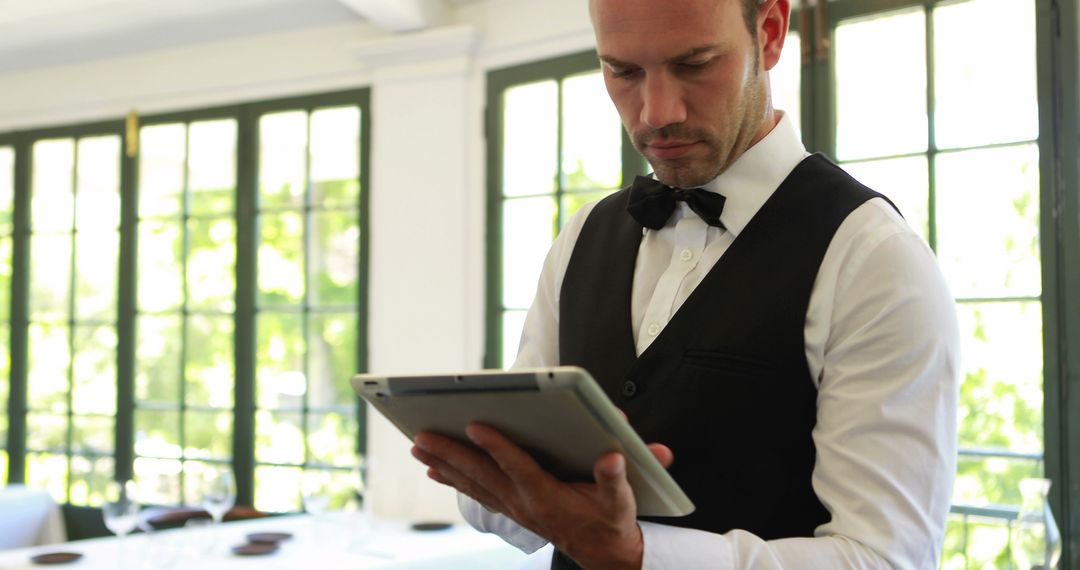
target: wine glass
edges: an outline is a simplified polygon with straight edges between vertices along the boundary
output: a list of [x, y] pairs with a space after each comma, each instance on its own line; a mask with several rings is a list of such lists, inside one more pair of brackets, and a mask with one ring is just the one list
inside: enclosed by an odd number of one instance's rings
[[235, 500], [235, 482], [231, 470], [227, 468], [210, 468], [203, 475], [201, 493], [201, 505], [211, 516], [215, 525], [220, 524], [228, 511], [233, 507]]
[[118, 537], [118, 550], [117, 567], [122, 568], [124, 564], [124, 550], [125, 536], [135, 530], [139, 522], [139, 505], [137, 499], [137, 489], [135, 483], [129, 479], [124, 481], [110, 481], [107, 485], [105, 491], [105, 501], [102, 507], [103, 518], [106, 527]]

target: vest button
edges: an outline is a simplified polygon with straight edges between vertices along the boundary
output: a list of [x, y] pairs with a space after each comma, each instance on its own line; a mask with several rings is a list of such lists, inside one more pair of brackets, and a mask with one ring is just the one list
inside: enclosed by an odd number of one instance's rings
[[637, 390], [637, 386], [635, 382], [631, 380], [626, 380], [622, 386], [621, 392], [624, 397], [631, 398], [636, 394]]

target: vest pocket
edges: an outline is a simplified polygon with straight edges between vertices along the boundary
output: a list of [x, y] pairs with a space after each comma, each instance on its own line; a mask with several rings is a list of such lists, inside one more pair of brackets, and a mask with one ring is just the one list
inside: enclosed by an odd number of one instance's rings
[[730, 352], [691, 349], [684, 351], [682, 361], [684, 366], [716, 372], [732, 374], [740, 376], [744, 375], [755, 376], [775, 373], [779, 368], [777, 364], [764, 358], [754, 355], [739, 354]]

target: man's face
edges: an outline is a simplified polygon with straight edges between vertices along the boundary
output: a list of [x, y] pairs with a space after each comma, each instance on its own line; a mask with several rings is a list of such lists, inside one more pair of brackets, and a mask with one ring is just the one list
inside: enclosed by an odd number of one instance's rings
[[760, 48], [744, 21], [741, 0], [592, 0], [592, 16], [606, 87], [636, 148], [651, 164], [659, 180], [673, 187], [699, 187], [719, 175], [772, 127], [767, 77], [761, 67]]

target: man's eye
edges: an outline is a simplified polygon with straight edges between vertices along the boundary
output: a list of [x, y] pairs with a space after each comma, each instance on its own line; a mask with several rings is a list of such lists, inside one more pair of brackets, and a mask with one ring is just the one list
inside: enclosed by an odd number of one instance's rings
[[632, 77], [641, 70], [637, 68], [612, 67], [610, 69], [612, 77], [619, 79], [629, 78]]
[[700, 71], [706, 68], [712, 60], [706, 60], [704, 61], [694, 61], [682, 62], [678, 64], [679, 68], [685, 71]]

